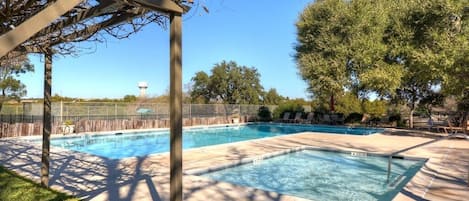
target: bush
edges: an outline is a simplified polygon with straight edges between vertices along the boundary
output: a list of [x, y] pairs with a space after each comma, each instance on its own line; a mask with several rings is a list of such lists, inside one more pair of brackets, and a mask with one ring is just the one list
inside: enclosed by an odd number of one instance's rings
[[258, 110], [258, 116], [260, 121], [265, 121], [263, 122], [271, 121], [272, 119], [272, 114], [269, 108], [265, 106], [261, 106]]
[[393, 115], [389, 116], [389, 121], [392, 122], [397, 122], [401, 120], [401, 115], [399, 114], [391, 114]]
[[315, 110], [317, 111], [314, 111], [314, 120], [315, 122], [319, 122], [323, 117], [324, 116], [324, 112], [319, 110]]
[[363, 119], [363, 114], [357, 113], [352, 113], [350, 114], [349, 114], [345, 120], [346, 123], [361, 123], [362, 117]]
[[273, 118], [276, 119], [278, 119], [283, 117], [284, 113], [289, 112], [293, 115], [293, 113], [300, 112], [304, 112], [304, 109], [302, 105], [298, 103], [290, 102], [280, 103], [279, 106], [274, 110], [273, 114]]

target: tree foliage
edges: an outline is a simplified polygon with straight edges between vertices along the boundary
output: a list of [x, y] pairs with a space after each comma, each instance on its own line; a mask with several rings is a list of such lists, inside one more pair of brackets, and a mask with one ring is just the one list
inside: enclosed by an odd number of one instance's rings
[[0, 112], [4, 102], [13, 99], [18, 100], [27, 93], [26, 87], [18, 78], [18, 76], [25, 73], [34, 71], [34, 66], [30, 62], [27, 56], [18, 52], [11, 52], [5, 57], [0, 60], [0, 88], [1, 92], [0, 97]]
[[259, 106], [258, 112], [258, 116], [260, 121], [265, 121], [263, 122], [270, 121], [272, 120], [272, 114], [269, 108], [270, 107], [265, 106], [261, 106], [260, 108]]
[[304, 112], [304, 109], [303, 105], [304, 105], [301, 101], [297, 100], [286, 100], [278, 105], [278, 107], [274, 109], [273, 114], [273, 118], [276, 119], [282, 118], [283, 116], [286, 112], [290, 112], [290, 116], [294, 116], [296, 112]]
[[136, 102], [137, 100], [137, 96], [133, 95], [125, 95], [122, 100], [122, 101], [127, 102]]
[[375, 93], [380, 97], [391, 97], [396, 100], [405, 102], [413, 112], [419, 102], [438, 97], [433, 95], [435, 86], [440, 86], [444, 95], [455, 95], [462, 102], [465, 91], [469, 91], [469, 68], [468, 64], [469, 48], [469, 0], [398, 0], [394, 1], [382, 0], [355, 0], [351, 1], [339, 0], [323, 0], [310, 4], [301, 14], [296, 24], [298, 32], [295, 58], [302, 77], [308, 82], [310, 93], [326, 102], [328, 96], [339, 94], [350, 91], [362, 98], [371, 93]]
[[284, 96], [279, 95], [276, 89], [274, 88], [272, 88], [268, 90], [270, 91], [265, 92], [263, 96], [263, 103], [266, 105], [277, 105], [286, 98], [282, 97]]
[[361, 92], [374, 91], [380, 94], [392, 93], [399, 85], [399, 79], [402, 74], [402, 66], [391, 62], [386, 62], [386, 53], [387, 49], [382, 39], [388, 14], [391, 9], [386, 7], [382, 1], [365, 1], [361, 0], [353, 1], [331, 0], [323, 0], [312, 4], [304, 10], [296, 24], [298, 32], [295, 58], [302, 76], [308, 83], [310, 92], [316, 97], [326, 100], [329, 96], [343, 93], [346, 89], [357, 93]]
[[364, 101], [363, 102], [363, 112], [370, 115], [372, 117], [380, 118], [381, 117], [386, 114], [387, 110], [387, 102], [383, 100], [378, 100], [370, 101], [366, 100]]
[[342, 113], [346, 116], [352, 113], [363, 113], [362, 108], [361, 100], [355, 95], [349, 92], [347, 92], [342, 96], [340, 96], [336, 98], [335, 112]]
[[260, 83], [260, 75], [255, 67], [240, 66], [234, 61], [227, 62], [223, 60], [222, 62], [215, 64], [211, 71], [211, 76], [204, 72], [199, 72], [192, 78], [193, 86], [191, 93], [191, 97], [193, 101], [201, 100], [206, 103], [211, 102], [219, 102], [231, 104], [259, 104], [261, 96], [263, 92], [263, 88]]

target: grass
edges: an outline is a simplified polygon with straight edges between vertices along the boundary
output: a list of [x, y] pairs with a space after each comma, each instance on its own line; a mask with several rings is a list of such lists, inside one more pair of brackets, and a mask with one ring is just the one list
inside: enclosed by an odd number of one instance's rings
[[41, 187], [40, 185], [22, 177], [0, 166], [0, 201], [60, 201], [64, 200], [69, 201], [78, 201], [79, 199], [73, 197], [66, 194], [55, 191], [48, 188]]

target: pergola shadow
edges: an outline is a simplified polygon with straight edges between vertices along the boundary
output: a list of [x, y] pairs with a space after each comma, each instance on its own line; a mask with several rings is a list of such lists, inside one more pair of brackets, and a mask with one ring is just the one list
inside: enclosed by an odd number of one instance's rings
[[[145, 157], [136, 158], [135, 161], [128, 163], [116, 160], [58, 149], [54, 149], [51, 153], [51, 170], [50, 186], [55, 189], [70, 193], [86, 200], [90, 200], [100, 196], [104, 193], [107, 200], [135, 200], [137, 186], [144, 183], [149, 194], [144, 195], [156, 201], [162, 200], [161, 196], [152, 180], [152, 177], [159, 176], [164, 176], [165, 172], [152, 172], [143, 170], [142, 164], [148, 159]], [[41, 166], [40, 145], [11, 140], [2, 140], [0, 143], [0, 152], [2, 153], [0, 159], [0, 164], [11, 170], [36, 182], [40, 179], [40, 170]], [[168, 169], [168, 164], [159, 164], [153, 160], [152, 167], [158, 166], [162, 169]], [[169, 177], [165, 182], [169, 183]], [[122, 188], [126, 189], [123, 194]]]

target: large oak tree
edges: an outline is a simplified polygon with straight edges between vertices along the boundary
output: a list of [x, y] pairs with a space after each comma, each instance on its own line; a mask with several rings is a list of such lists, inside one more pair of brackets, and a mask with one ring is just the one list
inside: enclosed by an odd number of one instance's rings
[[260, 75], [256, 68], [252, 67], [240, 66], [234, 61], [223, 61], [214, 65], [211, 71], [211, 76], [202, 71], [197, 73], [192, 79], [193, 84], [191, 94], [192, 102], [201, 102], [205, 103], [212, 102], [220, 102], [230, 104], [259, 104], [263, 92], [263, 88], [260, 83]]
[[300, 16], [297, 23], [298, 33], [295, 58], [302, 77], [309, 85], [309, 89], [313, 96], [327, 100], [328, 96], [349, 91], [354, 92], [357, 96], [375, 93], [382, 97], [390, 97], [406, 102], [412, 112], [418, 103], [432, 95], [431, 90], [438, 86], [448, 95], [456, 95], [462, 100], [469, 85], [468, 79], [463, 79], [468, 76], [469, 68], [467, 61], [468, 51], [469, 29], [468, 24], [469, 0], [399, 0], [395, 1], [379, 0], [318, 0], [307, 7]]

